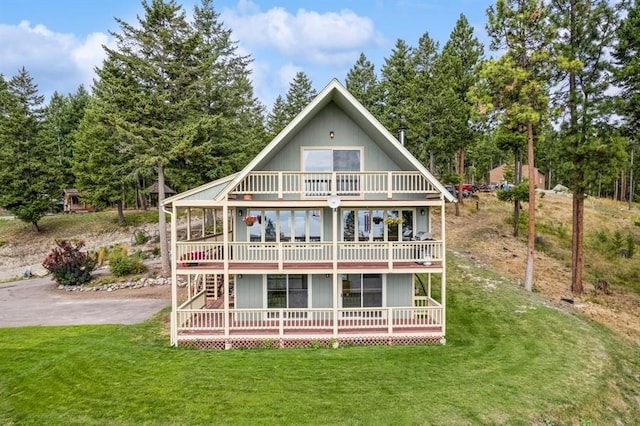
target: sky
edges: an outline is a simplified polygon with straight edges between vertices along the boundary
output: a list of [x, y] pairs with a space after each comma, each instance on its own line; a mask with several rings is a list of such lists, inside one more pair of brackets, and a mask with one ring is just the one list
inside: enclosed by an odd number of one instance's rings
[[[460, 15], [464, 14], [488, 53], [488, 41], [485, 30], [486, 10], [495, 1], [487, 0], [331, 0], [302, 1], [281, 0], [214, 0], [213, 5], [220, 19], [238, 43], [239, 53], [249, 55], [253, 60], [251, 67], [255, 94], [269, 110], [278, 95], [285, 96], [291, 81], [298, 71], [305, 72], [318, 92], [334, 77], [343, 82], [362, 52], [373, 63], [378, 74], [398, 39], [403, 39], [409, 46], [417, 47], [419, 38], [426, 33], [442, 45], [446, 42]], [[47, 98], [55, 91], [64, 95], [74, 93], [81, 84], [91, 91], [95, 67], [100, 67], [105, 57], [103, 45], [114, 47], [112, 32], [119, 33], [120, 29], [115, 17], [136, 26], [138, 16], [143, 13], [142, 0], [0, 0], [0, 72], [7, 81], [25, 67], [38, 86], [39, 92]], [[175, 0], [190, 17], [194, 4], [200, 4], [200, 0]]]

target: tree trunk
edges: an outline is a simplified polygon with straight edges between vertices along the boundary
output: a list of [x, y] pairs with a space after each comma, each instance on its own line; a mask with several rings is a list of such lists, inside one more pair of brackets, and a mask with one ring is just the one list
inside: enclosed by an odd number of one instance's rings
[[37, 221], [32, 221], [31, 224], [32, 224], [32, 228], [35, 232], [39, 233], [40, 231], [40, 229]]
[[572, 252], [572, 275], [571, 290], [574, 295], [581, 295], [584, 291], [582, 280], [583, 248], [583, 227], [584, 205], [584, 194], [580, 192], [581, 193], [574, 192], [573, 197], [573, 225], [572, 244], [574, 248]]
[[158, 200], [159, 222], [160, 249], [162, 270], [162, 274], [166, 277], [171, 274], [171, 266], [169, 256], [168, 242], [166, 224], [166, 216], [162, 204], [165, 197], [165, 192], [164, 171], [163, 166], [160, 162], [158, 165]]
[[529, 208], [528, 211], [529, 215], [528, 222], [528, 239], [527, 262], [524, 286], [526, 290], [531, 291], [533, 287], [534, 275], [534, 261], [535, 239], [535, 200], [534, 159], [533, 125], [529, 124], [527, 129], [528, 137], [528, 150], [527, 154], [528, 158], [528, 175], [529, 173], [528, 187], [529, 199], [528, 204]]
[[116, 203], [117, 205], [117, 217], [118, 225], [122, 225], [125, 223], [124, 212], [123, 204], [122, 200], [120, 200]]

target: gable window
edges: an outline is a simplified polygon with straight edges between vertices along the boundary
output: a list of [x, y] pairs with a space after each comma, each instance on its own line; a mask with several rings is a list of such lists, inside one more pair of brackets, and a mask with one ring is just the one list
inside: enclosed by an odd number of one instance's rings
[[337, 172], [335, 176], [335, 194], [340, 195], [348, 195], [355, 196], [359, 195], [360, 187], [359, 173], [362, 169], [362, 148], [303, 148], [302, 152], [305, 189], [306, 196], [325, 196], [333, 193], [333, 172]]

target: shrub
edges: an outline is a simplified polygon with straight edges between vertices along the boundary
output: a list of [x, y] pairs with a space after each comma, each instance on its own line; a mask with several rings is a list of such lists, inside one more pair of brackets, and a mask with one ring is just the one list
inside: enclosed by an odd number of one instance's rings
[[132, 274], [141, 273], [147, 270], [139, 257], [135, 257], [128, 256], [126, 248], [120, 246], [113, 249], [110, 253], [108, 258], [111, 272], [115, 276], [119, 277]]
[[141, 245], [146, 243], [149, 239], [149, 238], [145, 232], [139, 230], [134, 233], [134, 240], [136, 245]]
[[54, 279], [58, 284], [65, 285], [82, 285], [91, 280], [91, 272], [96, 268], [96, 258], [80, 250], [85, 246], [83, 241], [74, 242], [67, 240], [56, 240], [57, 248], [54, 248], [44, 261], [42, 266], [52, 273]]

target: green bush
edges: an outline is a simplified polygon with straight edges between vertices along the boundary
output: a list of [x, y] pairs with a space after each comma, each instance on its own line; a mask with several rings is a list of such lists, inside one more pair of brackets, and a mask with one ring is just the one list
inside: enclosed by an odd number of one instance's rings
[[115, 247], [110, 253], [108, 259], [111, 273], [118, 277], [145, 272], [146, 271], [146, 267], [138, 256], [128, 256], [126, 248], [120, 247]]
[[54, 279], [58, 284], [65, 285], [81, 285], [91, 280], [91, 273], [95, 269], [97, 262], [95, 257], [81, 251], [84, 246], [84, 241], [78, 241], [75, 245], [72, 241], [66, 240], [56, 240], [57, 248], [54, 248], [44, 261], [42, 265], [46, 269], [52, 273]]

